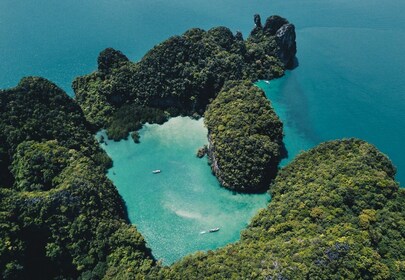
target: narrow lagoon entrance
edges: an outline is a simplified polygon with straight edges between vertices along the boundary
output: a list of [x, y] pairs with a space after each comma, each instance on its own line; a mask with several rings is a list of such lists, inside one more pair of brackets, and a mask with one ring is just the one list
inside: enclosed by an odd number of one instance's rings
[[280, 168], [286, 165], [294, 159], [300, 152], [305, 151], [313, 147], [318, 143], [321, 142], [314, 133], [311, 122], [308, 118], [307, 106], [307, 102], [302, 94], [299, 94], [299, 86], [291, 76], [291, 72], [287, 71], [283, 77], [269, 81], [261, 80], [254, 84], [265, 92], [266, 97], [270, 100], [272, 107], [283, 123], [283, 130], [284, 134], [283, 141], [288, 155], [280, 163]]
[[[200, 159], [196, 157], [197, 149], [207, 143], [207, 130], [203, 124], [203, 119], [193, 120], [187, 117], [177, 117], [171, 119], [163, 125], [145, 125], [143, 129], [139, 131], [141, 144], [135, 144], [131, 138], [118, 142], [108, 141], [102, 146], [114, 162], [114, 166], [109, 171], [108, 176], [117, 187], [126, 204], [130, 221], [135, 225], [145, 238], [154, 256], [165, 264], [170, 264], [186, 255], [197, 251], [214, 249], [239, 240], [241, 231], [260, 208], [266, 207], [270, 197], [266, 194], [256, 195], [236, 194], [219, 186], [217, 179], [212, 174], [206, 158]], [[205, 234], [201, 232], [217, 227], [221, 229], [217, 232]], [[153, 174], [153, 170], [161, 170], [160, 174]]]

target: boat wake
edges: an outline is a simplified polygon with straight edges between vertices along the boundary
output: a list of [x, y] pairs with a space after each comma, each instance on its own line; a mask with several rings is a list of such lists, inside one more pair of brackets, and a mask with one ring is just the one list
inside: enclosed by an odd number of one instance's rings
[[220, 228], [213, 228], [205, 231], [201, 231], [200, 234], [211, 233], [216, 232], [220, 230]]

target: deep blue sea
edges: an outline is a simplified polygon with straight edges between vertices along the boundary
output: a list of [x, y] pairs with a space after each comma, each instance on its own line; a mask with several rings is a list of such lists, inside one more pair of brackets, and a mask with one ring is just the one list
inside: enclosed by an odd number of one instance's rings
[[[75, 76], [86, 74], [96, 69], [96, 59], [99, 52], [106, 47], [113, 47], [123, 51], [131, 60], [138, 60], [154, 45], [174, 34], [180, 34], [192, 27], [208, 28], [222, 24], [234, 31], [240, 30], [246, 37], [253, 26], [253, 14], [261, 13], [263, 22], [268, 15], [279, 14], [287, 18], [296, 25], [299, 66], [279, 80], [269, 83], [259, 82], [285, 124], [285, 141], [290, 156], [282, 164], [287, 163], [298, 153], [323, 141], [346, 137], [359, 137], [372, 143], [389, 156], [398, 169], [397, 179], [404, 184], [405, 180], [405, 150], [403, 146], [405, 135], [405, 57], [403, 51], [405, 44], [405, 0], [275, 0], [269, 1], [257, 0], [189, 1], [123, 0], [70, 0], [66, 1], [44, 0], [0, 0], [0, 88], [14, 87], [22, 76], [37, 75], [45, 77], [53, 81], [72, 95], [70, 84]], [[212, 248], [237, 240], [238, 231], [233, 237], [215, 240], [209, 245], [199, 243], [199, 237], [193, 240], [186, 234], [175, 242], [190, 245], [175, 255], [159, 252], [159, 257], [171, 262], [189, 251]], [[242, 228], [252, 214], [252, 208], [244, 206], [235, 196], [235, 205], [227, 195], [225, 201], [211, 201], [214, 211], [220, 208], [225, 218], [227, 211], [239, 210], [242, 218], [238, 222], [238, 229]], [[125, 177], [119, 177], [123, 170], [114, 170], [118, 179], [109, 174], [128, 204], [132, 195], [143, 195], [125, 186]], [[134, 143], [130, 151], [140, 156], [134, 160], [153, 162], [153, 157], [147, 160], [149, 142], [143, 141], [138, 147]], [[131, 221], [138, 225], [154, 252], [160, 250], [154, 245], [156, 232], [143, 230], [140, 221], [130, 215]], [[192, 146], [175, 147], [177, 154], [185, 154], [201, 142], [201, 138], [184, 140]], [[204, 176], [204, 184], [213, 191], [206, 196], [216, 196], [216, 181]], [[186, 216], [200, 217], [198, 212], [188, 213], [166, 206], [169, 210], [186, 219], [194, 219]], [[195, 170], [202, 168], [209, 174], [208, 167], [190, 157], [187, 161]], [[187, 182], [187, 177], [198, 178], [202, 174], [176, 173], [177, 180]], [[151, 224], [161, 222], [163, 228], [169, 224], [168, 220], [153, 220], [151, 213], [142, 218]], [[142, 131], [144, 140], [160, 131], [154, 127]], [[259, 209], [267, 198], [263, 197], [255, 201], [255, 209]], [[112, 156], [117, 168], [122, 158], [119, 152], [117, 157]], [[179, 131], [173, 131], [165, 137], [179, 136]], [[121, 142], [115, 144], [121, 147], [130, 144]], [[203, 132], [202, 123], [197, 131]], [[174, 197], [184, 190], [184, 185]], [[136, 210], [137, 205], [128, 205]], [[184, 126], [194, 126], [188, 122]]]

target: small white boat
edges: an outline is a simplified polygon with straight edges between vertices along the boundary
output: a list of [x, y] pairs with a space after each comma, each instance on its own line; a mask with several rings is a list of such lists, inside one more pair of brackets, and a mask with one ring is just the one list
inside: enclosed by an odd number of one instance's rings
[[155, 174], [161, 173], [161, 170], [153, 170], [152, 173]]
[[220, 230], [220, 228], [216, 227], [218, 228], [215, 228], [209, 229], [209, 232], [216, 232]]
[[270, 84], [270, 81], [266, 80], [265, 79], [265, 83]]

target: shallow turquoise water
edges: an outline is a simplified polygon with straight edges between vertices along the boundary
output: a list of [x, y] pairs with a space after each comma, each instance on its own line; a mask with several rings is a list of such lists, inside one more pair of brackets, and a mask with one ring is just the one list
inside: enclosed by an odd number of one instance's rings
[[214, 1], [182, 0], [78, 0], [62, 1], [40, 0], [33, 1], [17, 0], [1, 0], [0, 8], [0, 88], [13, 87], [23, 75], [40, 75], [50, 79], [72, 94], [70, 83], [75, 76], [88, 73], [96, 69], [96, 57], [103, 48], [112, 47], [122, 50], [130, 59], [138, 60], [154, 45], [174, 34], [179, 34], [191, 27], [209, 28], [220, 25], [229, 26], [233, 31], [241, 30], [246, 37], [253, 25], [252, 15], [259, 12], [263, 18], [272, 14], [283, 15], [296, 25], [297, 35], [299, 67], [268, 89], [268, 95], [278, 100], [273, 103], [280, 106], [285, 115], [285, 120], [300, 137], [288, 140], [295, 143], [290, 153], [290, 160], [300, 150], [313, 146], [322, 141], [339, 138], [356, 136], [371, 142], [390, 157], [398, 168], [397, 180], [405, 182], [405, 150], [401, 147], [405, 134], [405, 58], [402, 50], [405, 43], [405, 0], [277, 0], [271, 1], [253, 0], [249, 1], [237, 0]]
[[[110, 141], [102, 146], [114, 161], [114, 167], [110, 169], [108, 175], [114, 182], [126, 202], [130, 219], [144, 236], [154, 255], [158, 259], [162, 259], [166, 265], [194, 251], [213, 249], [238, 240], [241, 230], [246, 227], [251, 217], [261, 208], [265, 207], [269, 199], [268, 194], [256, 195], [248, 195], [236, 194], [220, 187], [217, 180], [212, 174], [206, 158], [200, 159], [196, 157], [197, 149], [207, 143], [207, 132], [202, 119], [197, 121], [184, 117], [178, 117], [171, 119], [163, 125], [147, 125], [140, 131], [141, 143], [137, 145], [131, 140], [116, 142]], [[213, 233], [200, 234], [214, 227], [220, 227], [220, 231]], [[152, 170], [161, 169], [161, 174], [153, 174]]]
[[[0, 88], [13, 87], [23, 75], [40, 75], [52, 80], [72, 94], [70, 83], [75, 76], [88, 73], [96, 69], [96, 57], [101, 50], [107, 47], [120, 49], [133, 60], [139, 59], [154, 45], [172, 35], [181, 33], [191, 27], [209, 28], [220, 25], [229, 26], [233, 31], [241, 30], [246, 37], [253, 25], [252, 15], [259, 12], [263, 18], [272, 14], [279, 14], [286, 17], [296, 25], [299, 67], [289, 72], [281, 80], [260, 83], [285, 125], [285, 141], [290, 156], [282, 164], [291, 160], [299, 151], [307, 149], [322, 141], [345, 137], [360, 137], [374, 144], [391, 158], [398, 169], [397, 179], [405, 183], [405, 150], [402, 146], [405, 135], [405, 56], [402, 49], [405, 44], [405, 0], [278, 0], [270, 1], [256, 0], [190, 1], [178, 0], [75, 0], [63, 1], [41, 0], [0, 0]], [[109, 174], [126, 200], [131, 219], [145, 235], [157, 258], [165, 256], [160, 247], [170, 248], [169, 238], [149, 238], [165, 228], [169, 233], [177, 227], [184, 230], [174, 231], [173, 237], [179, 247], [172, 248], [173, 256], [164, 259], [169, 262], [188, 252], [200, 249], [213, 248], [237, 239], [240, 225], [246, 222], [248, 217], [230, 232], [221, 231], [216, 235], [193, 235], [198, 231], [215, 225], [209, 222], [202, 224], [194, 214], [208, 215], [209, 211], [203, 207], [191, 212], [191, 203], [201, 207], [209, 205], [205, 197], [213, 197], [212, 213], [226, 212], [229, 204], [235, 206], [228, 211], [237, 211], [238, 215], [249, 217], [254, 213], [239, 201], [231, 203], [228, 199], [240, 199], [219, 187], [203, 160], [194, 159], [195, 149], [206, 141], [201, 123], [193, 140], [180, 142], [188, 143], [145, 158], [162, 144], [171, 142], [180, 137], [191, 137], [190, 133], [172, 130], [170, 135], [147, 141], [148, 135], [161, 135], [150, 128], [142, 132], [142, 144], [134, 148], [131, 140], [107, 147], [114, 160], [116, 175]], [[185, 172], [166, 172], [172, 167], [162, 159], [171, 155], [190, 158], [184, 159], [190, 171]], [[161, 177], [177, 187], [158, 187], [172, 190], [165, 198], [163, 192], [154, 192], [152, 186]], [[197, 184], [208, 194], [198, 195], [186, 191], [188, 186]], [[157, 213], [144, 216], [138, 209], [147, 207]], [[163, 173], [151, 178], [150, 170], [161, 167]], [[265, 197], [252, 198], [254, 205], [264, 203]], [[179, 219], [178, 224], [173, 224], [166, 214]], [[154, 208], [160, 200], [166, 200], [168, 204]], [[178, 198], [178, 208], [169, 206]], [[124, 163], [134, 159], [136, 167]], [[134, 195], [146, 203], [135, 202]], [[154, 228], [148, 228], [142, 221], [150, 223]], [[141, 190], [133, 192], [135, 183]], [[227, 198], [222, 202], [220, 192]], [[148, 184], [137, 184], [144, 181]]]

